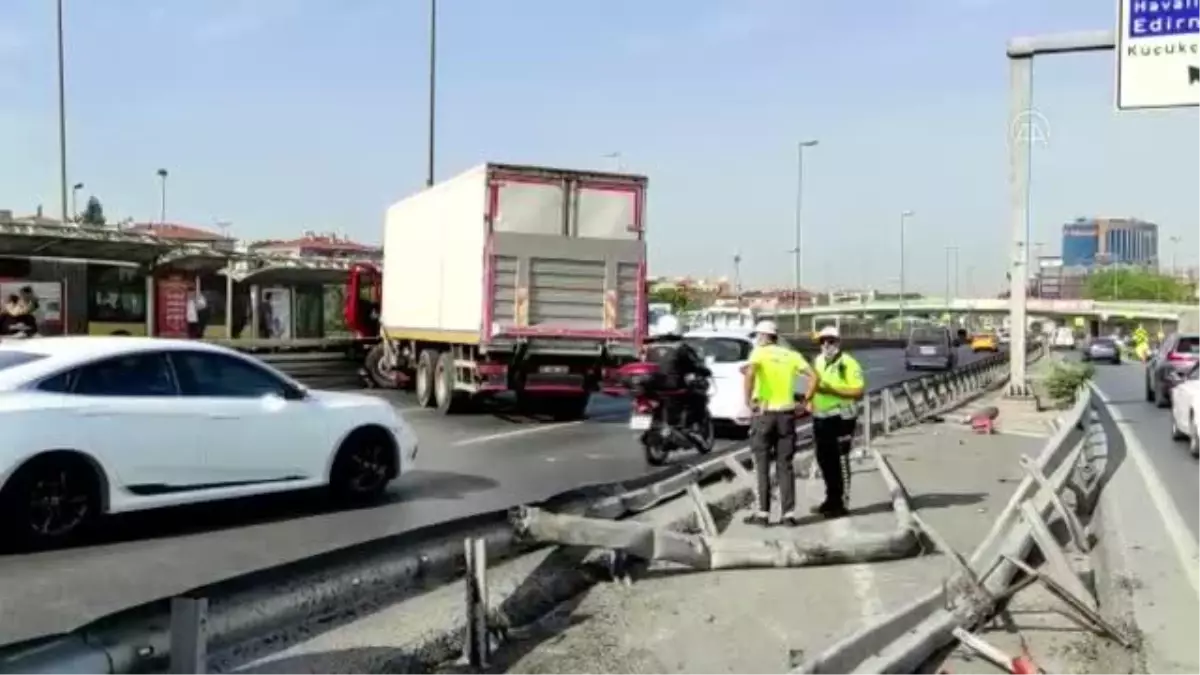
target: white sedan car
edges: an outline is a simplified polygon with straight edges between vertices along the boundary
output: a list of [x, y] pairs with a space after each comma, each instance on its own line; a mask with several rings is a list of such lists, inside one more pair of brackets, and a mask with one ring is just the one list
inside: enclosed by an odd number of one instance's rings
[[35, 545], [54, 544], [77, 535], [101, 515], [324, 486], [340, 497], [356, 501], [380, 496], [393, 478], [410, 469], [417, 452], [417, 437], [387, 401], [358, 394], [310, 390], [263, 363], [229, 348], [191, 341], [126, 337], [50, 337], [6, 342], [0, 346], [0, 502], [0, 536]]
[[1172, 417], [1171, 434], [1177, 440], [1184, 440], [1188, 442], [1190, 451], [1193, 456], [1200, 457], [1200, 432], [1198, 432], [1198, 416], [1200, 416], [1200, 371], [1200, 364], [1192, 366], [1184, 381], [1176, 385], [1171, 391]]
[[[744, 433], [748, 431], [751, 420], [751, 411], [745, 406], [742, 367], [747, 363], [754, 344], [751, 328], [731, 328], [727, 329], [696, 330], [688, 333], [683, 337], [705, 360], [712, 373], [712, 385], [710, 389], [709, 410], [714, 422], [735, 428]], [[804, 391], [807, 384], [807, 377], [799, 376], [797, 383], [797, 391]]]

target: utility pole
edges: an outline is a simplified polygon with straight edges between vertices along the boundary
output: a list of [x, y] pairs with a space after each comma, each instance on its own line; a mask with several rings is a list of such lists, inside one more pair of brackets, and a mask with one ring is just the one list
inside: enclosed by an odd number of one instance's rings
[[913, 211], [909, 210], [901, 211], [899, 223], [900, 238], [899, 267], [899, 295], [898, 314], [902, 328], [903, 326], [904, 312], [906, 303], [905, 292], [906, 294], [905, 261], [905, 227], [907, 219], [915, 215]]
[[430, 187], [434, 184], [435, 166], [435, 128], [436, 106], [436, 48], [437, 26], [437, 0], [429, 0], [429, 43], [428, 66], [428, 110], [426, 187]]
[[57, 48], [58, 108], [60, 164], [60, 199], [61, 219], [65, 224], [68, 220], [68, 207], [67, 192], [68, 188], [67, 167], [67, 143], [66, 120], [65, 91], [65, 61], [64, 36], [63, 0], [57, 0]]
[[77, 206], [77, 197], [79, 190], [84, 189], [84, 183], [80, 182], [73, 185], [71, 193], [71, 204], [72, 220], [78, 221], [80, 216]]
[[160, 224], [166, 224], [167, 197], [167, 179], [169, 174], [168, 170], [164, 168], [157, 169], [157, 174], [160, 179]]
[[797, 182], [796, 186], [795, 223], [794, 272], [794, 332], [800, 332], [800, 301], [803, 281], [802, 272], [802, 239], [803, 235], [802, 218], [803, 192], [803, 167], [804, 149], [818, 146], [818, 140], [813, 139], [801, 141], [797, 144]]
[[738, 307], [740, 308], [742, 304], [742, 289], [740, 273], [740, 266], [742, 259], [740, 251], [736, 251], [733, 256], [734, 284], [734, 288]]

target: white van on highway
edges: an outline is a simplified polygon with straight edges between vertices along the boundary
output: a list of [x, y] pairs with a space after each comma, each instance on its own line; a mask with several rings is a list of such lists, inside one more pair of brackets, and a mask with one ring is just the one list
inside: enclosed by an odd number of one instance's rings
[[1054, 330], [1051, 342], [1051, 348], [1057, 350], [1073, 350], [1076, 346], [1076, 341], [1074, 333], [1070, 327], [1060, 326]]

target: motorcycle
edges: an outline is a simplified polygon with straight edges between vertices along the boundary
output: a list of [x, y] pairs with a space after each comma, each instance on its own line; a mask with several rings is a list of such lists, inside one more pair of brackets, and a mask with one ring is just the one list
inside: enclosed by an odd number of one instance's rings
[[700, 419], [688, 419], [689, 408], [687, 398], [701, 391], [710, 396], [711, 379], [707, 376], [696, 376], [682, 388], [666, 389], [660, 385], [657, 365], [647, 362], [639, 362], [622, 367], [622, 374], [633, 391], [633, 408], [629, 424], [631, 430], [641, 432], [640, 440], [647, 462], [653, 466], [663, 466], [671, 453], [678, 450], [693, 449], [702, 454], [710, 453], [715, 443], [715, 427], [706, 405], [701, 408]]

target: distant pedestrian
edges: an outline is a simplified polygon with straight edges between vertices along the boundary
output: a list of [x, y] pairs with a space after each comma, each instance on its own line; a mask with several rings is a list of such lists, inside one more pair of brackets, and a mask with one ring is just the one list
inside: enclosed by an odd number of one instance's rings
[[781, 518], [783, 523], [793, 526], [800, 524], [796, 512], [795, 478], [793, 463], [796, 442], [795, 417], [798, 402], [797, 378], [810, 370], [809, 362], [798, 352], [780, 344], [776, 325], [770, 321], [760, 321], [755, 328], [756, 345], [743, 369], [746, 406], [755, 413], [752, 423], [752, 450], [756, 476], [757, 499], [756, 508], [745, 520], [749, 524], [765, 525], [769, 522], [771, 503], [770, 467], [773, 459], [780, 493]]
[[186, 312], [187, 334], [190, 339], [199, 339], [203, 337], [205, 329], [205, 319], [207, 315], [207, 302], [202, 291], [198, 286], [195, 290], [188, 293], [186, 303]]
[[862, 398], [866, 385], [861, 365], [850, 355], [841, 350], [839, 333], [833, 326], [822, 329], [818, 335], [821, 351], [814, 364], [814, 375], [810, 382], [807, 395], [812, 411], [816, 460], [825, 484], [826, 492], [824, 501], [812, 510], [828, 518], [842, 517], [848, 513], [849, 454], [857, 421], [857, 402]]

